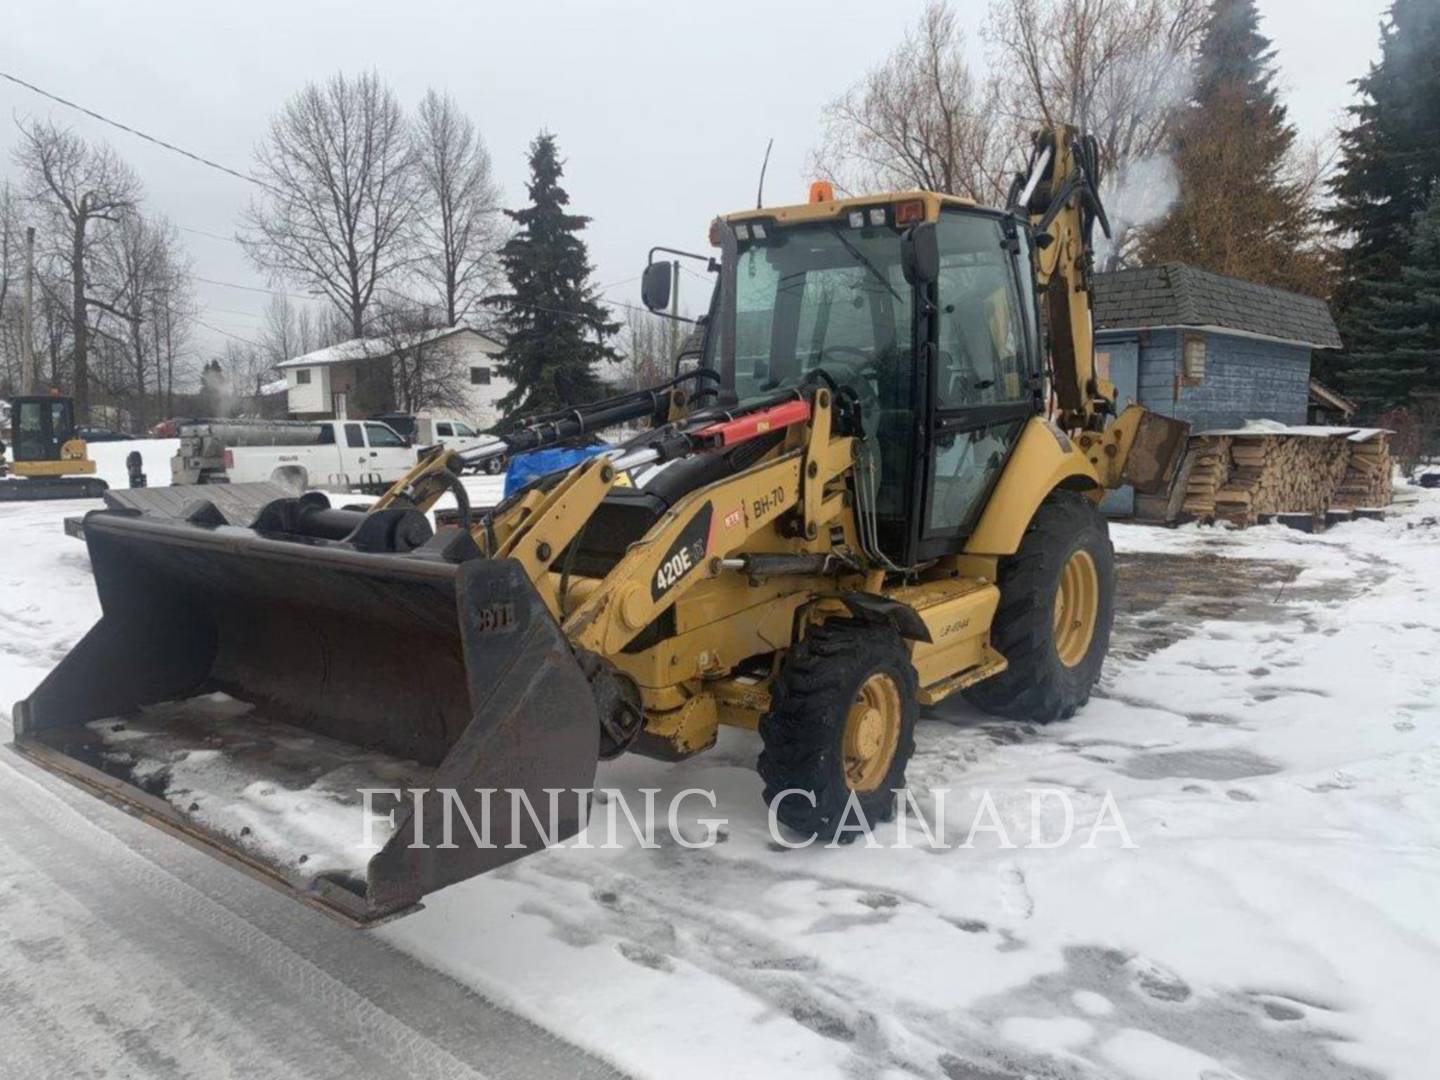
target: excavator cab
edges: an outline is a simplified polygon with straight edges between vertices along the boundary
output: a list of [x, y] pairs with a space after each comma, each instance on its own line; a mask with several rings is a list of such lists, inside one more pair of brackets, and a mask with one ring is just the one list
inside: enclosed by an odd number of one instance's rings
[[106, 482], [94, 476], [96, 463], [89, 459], [85, 442], [77, 436], [73, 399], [60, 396], [21, 396], [10, 399], [11, 472], [20, 480], [0, 484], [0, 500], [36, 500], [66, 498], [98, 498], [107, 488]]

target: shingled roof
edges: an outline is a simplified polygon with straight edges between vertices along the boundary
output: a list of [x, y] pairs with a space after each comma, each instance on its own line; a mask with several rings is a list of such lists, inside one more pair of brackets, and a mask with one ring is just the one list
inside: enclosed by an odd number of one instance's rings
[[1149, 329], [1176, 327], [1215, 327], [1323, 349], [1339, 349], [1343, 345], [1327, 304], [1322, 300], [1205, 271], [1175, 261], [1161, 264], [1094, 275], [1093, 292], [1095, 321], [1098, 330]]

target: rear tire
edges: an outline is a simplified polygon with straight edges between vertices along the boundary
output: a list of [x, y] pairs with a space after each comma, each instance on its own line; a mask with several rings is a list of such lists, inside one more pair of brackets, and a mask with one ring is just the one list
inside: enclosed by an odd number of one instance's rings
[[991, 631], [992, 644], [1010, 663], [1005, 671], [966, 690], [965, 698], [986, 712], [1016, 720], [1045, 723], [1068, 718], [1087, 702], [1108, 650], [1114, 607], [1114, 555], [1105, 520], [1095, 504], [1079, 493], [1061, 490], [1052, 493], [1038, 508], [1016, 553], [1001, 560], [998, 583], [1001, 598]]
[[834, 620], [812, 628], [803, 641], [790, 651], [772, 687], [771, 707], [758, 725], [764, 746], [758, 764], [767, 804], [772, 804], [785, 791], [805, 792], [788, 795], [776, 806], [777, 819], [803, 835], [834, 837], [837, 825], [859, 823], [843, 814], [853, 791], [868, 823], [887, 821], [894, 813], [894, 791], [904, 786], [904, 771], [914, 751], [914, 730], [918, 712], [916, 674], [903, 640], [894, 630], [850, 620]]

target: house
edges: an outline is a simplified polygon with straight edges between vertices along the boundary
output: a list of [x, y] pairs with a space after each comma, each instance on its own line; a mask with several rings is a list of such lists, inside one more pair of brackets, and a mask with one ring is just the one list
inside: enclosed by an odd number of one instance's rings
[[276, 366], [285, 377], [289, 414], [300, 419], [337, 418], [370, 415], [395, 409], [397, 371], [419, 353], [427, 364], [448, 364], [453, 370], [451, 381], [465, 402], [459, 407], [430, 410], [439, 413], [459, 413], [458, 417], [484, 429], [501, 418], [498, 403], [513, 387], [496, 372], [496, 358], [503, 348], [502, 343], [470, 327], [455, 327], [414, 334], [398, 342], [395, 337], [356, 338], [285, 361]]
[[[1116, 386], [1119, 408], [1133, 401], [1159, 413], [1190, 422], [1193, 431], [1235, 428], [1252, 419], [1270, 419], [1286, 424], [1305, 424], [1311, 395], [1311, 361], [1314, 351], [1341, 348], [1340, 336], [1325, 301], [1205, 271], [1180, 263], [1166, 263], [1096, 275], [1092, 291], [1097, 361]], [[1108, 513], [1130, 513], [1134, 495], [1128, 488], [1110, 494], [1105, 506]]]

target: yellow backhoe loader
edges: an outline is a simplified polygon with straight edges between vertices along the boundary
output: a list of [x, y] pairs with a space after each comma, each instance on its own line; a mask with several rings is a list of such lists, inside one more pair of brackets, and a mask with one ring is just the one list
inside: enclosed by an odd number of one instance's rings
[[[1186, 428], [1132, 406], [1113, 416], [1114, 391], [1094, 360], [1089, 297], [1090, 231], [1103, 221], [1094, 141], [1063, 129], [1042, 133], [1004, 211], [924, 191], [838, 199], [821, 183], [805, 204], [735, 213], [714, 222], [716, 290], [702, 329], [702, 365], [661, 387], [534, 419], [463, 455], [436, 449], [369, 510], [333, 509], [317, 494], [272, 501], [244, 528], [201, 501], [180, 518], [97, 510], [84, 521], [103, 619], [15, 713], [16, 746], [29, 756], [340, 917], [364, 925], [414, 907], [426, 893], [501, 864], [584, 827], [579, 805], [566, 800], [548, 829], [499, 793], [518, 791], [543, 810], [549, 789], [589, 789], [598, 760], [629, 751], [675, 760], [707, 749], [722, 723], [758, 730], [763, 788], [790, 829], [832, 834], [852, 797], [872, 822], [888, 817], [912, 753], [918, 709], [960, 691], [988, 712], [1042, 723], [1070, 716], [1087, 701], [1107, 650], [1115, 589], [1112, 550], [1098, 500], [1118, 484], [1156, 492], [1170, 482]], [[578, 466], [546, 475], [484, 513], [470, 507], [458, 478], [462, 467], [648, 417], [650, 428]], [[448, 490], [457, 496], [460, 527], [433, 532], [424, 513]], [[647, 303], [664, 308], [672, 271], [652, 258], [643, 283]], [[363, 818], [379, 827], [378, 848], [359, 858], [331, 843], [339, 833], [353, 849]], [[486, 833], [444, 832], [458, 808]]]

